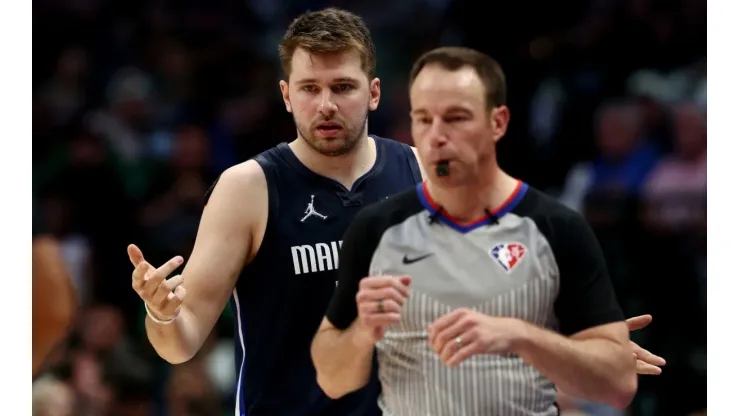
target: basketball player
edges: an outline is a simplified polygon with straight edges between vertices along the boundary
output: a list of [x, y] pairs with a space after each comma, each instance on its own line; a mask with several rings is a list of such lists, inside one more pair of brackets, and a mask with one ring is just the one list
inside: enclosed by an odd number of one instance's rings
[[496, 162], [496, 143], [505, 135], [509, 121], [504, 74], [492, 58], [468, 48], [438, 48], [420, 57], [411, 72], [410, 94], [413, 138], [428, 179], [409, 190], [362, 210], [348, 228], [340, 255], [339, 284], [311, 348], [320, 386], [332, 397], [339, 398], [366, 385], [370, 379], [375, 350], [383, 389], [378, 402], [384, 414], [399, 416], [428, 415], [557, 415], [555, 385], [565, 393], [620, 408], [628, 407], [638, 386], [628, 329], [614, 293], [600, 246], [584, 219], [545, 194], [504, 173]]
[[33, 378], [39, 373], [48, 355], [66, 336], [75, 316], [76, 304], [76, 297], [60, 251], [58, 242], [41, 227], [41, 221], [38, 207], [34, 204], [33, 216], [32, 259], [32, 371]]
[[375, 47], [361, 18], [345, 11], [332, 8], [300, 15], [289, 27], [278, 49], [286, 79], [279, 84], [287, 111], [294, 115], [298, 138], [288, 144], [282, 144], [225, 171], [210, 192], [191, 257], [181, 275], [165, 279], [184, 262], [179, 255], [157, 269], [148, 263], [137, 246], [129, 246], [129, 256], [135, 267], [132, 284], [147, 306], [146, 326], [149, 340], [160, 356], [171, 363], [185, 362], [196, 354], [229, 300], [235, 316], [237, 391], [235, 415], [379, 415], [376, 403], [380, 388], [375, 378], [364, 388], [333, 401], [319, 388], [310, 354], [310, 342], [325, 313], [336, 284], [338, 260], [344, 232], [355, 214], [363, 207], [411, 187], [422, 179], [413, 148], [394, 141], [368, 135], [367, 114], [377, 108], [380, 98], [380, 82], [375, 76]]

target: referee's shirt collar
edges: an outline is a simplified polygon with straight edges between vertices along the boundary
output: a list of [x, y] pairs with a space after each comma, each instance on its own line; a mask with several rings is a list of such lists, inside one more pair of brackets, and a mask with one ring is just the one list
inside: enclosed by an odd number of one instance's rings
[[417, 184], [417, 194], [421, 203], [424, 207], [431, 215], [458, 232], [466, 233], [485, 225], [492, 223], [496, 218], [500, 218], [514, 209], [525, 195], [528, 189], [528, 184], [520, 180], [514, 190], [506, 200], [496, 209], [489, 211], [495, 218], [485, 213], [479, 218], [470, 222], [460, 222], [447, 213], [440, 205], [433, 200], [428, 190], [426, 181]]

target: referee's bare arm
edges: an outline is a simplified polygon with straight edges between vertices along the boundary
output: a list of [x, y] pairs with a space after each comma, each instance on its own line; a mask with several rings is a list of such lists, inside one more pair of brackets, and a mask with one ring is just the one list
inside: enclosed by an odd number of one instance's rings
[[336, 399], [365, 386], [370, 379], [375, 341], [382, 336], [383, 325], [371, 329], [358, 318], [357, 297], [361, 281], [368, 274], [370, 262], [377, 238], [373, 238], [374, 233], [364, 210], [357, 215], [345, 234], [339, 256], [339, 278], [337, 287], [331, 300], [326, 316], [323, 320], [312, 343], [311, 350], [312, 359], [317, 372], [317, 382], [327, 396]]
[[[158, 323], [146, 316], [146, 330], [150, 343], [161, 357], [174, 365], [190, 360], [201, 347], [227, 304], [241, 270], [257, 251], [267, 218], [267, 187], [264, 173], [257, 162], [250, 160], [227, 170], [222, 174], [209, 196], [201, 220], [193, 250], [181, 276], [165, 279], [178, 265], [177, 257], [157, 270], [146, 262], [136, 246], [129, 246], [129, 255], [136, 268], [133, 285], [154, 315], [163, 320], [177, 316], [171, 324]], [[171, 300], [180, 308], [178, 314], [172, 306]], [[147, 283], [155, 287], [146, 288]]]
[[628, 407], [637, 391], [636, 361], [630, 346], [629, 332], [614, 292], [602, 251], [596, 238], [588, 225], [580, 215], [570, 215], [553, 221], [552, 245], [561, 276], [559, 295], [555, 303], [555, 311], [559, 324], [559, 334], [526, 323], [525, 335], [515, 348], [515, 352], [555, 383], [560, 390], [575, 396], [621, 408]]

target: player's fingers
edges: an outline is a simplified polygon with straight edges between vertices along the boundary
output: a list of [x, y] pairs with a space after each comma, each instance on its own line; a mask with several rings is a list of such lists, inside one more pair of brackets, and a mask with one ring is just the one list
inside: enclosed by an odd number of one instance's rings
[[167, 296], [175, 290], [178, 286], [182, 284], [184, 280], [182, 275], [176, 275], [171, 278], [164, 281], [160, 285], [155, 292], [151, 300], [151, 304], [156, 308], [160, 308], [164, 306], [164, 302], [167, 300]]
[[647, 326], [652, 322], [652, 315], [647, 314], [634, 317], [630, 318], [626, 320], [627, 325], [630, 332], [645, 328]]
[[440, 331], [430, 334], [430, 344], [435, 351], [439, 353], [445, 345], [468, 330], [472, 326], [473, 322], [462, 317], [453, 323]]
[[478, 352], [478, 347], [477, 343], [473, 342], [468, 344], [463, 344], [463, 347], [456, 346], [452, 348], [446, 354], [448, 355], [441, 355], [440, 358], [446, 365], [452, 367], [456, 366], [465, 360]]
[[182, 264], [183, 260], [182, 256], [175, 256], [163, 265], [158, 268], [155, 272], [145, 276], [144, 291], [149, 297], [153, 296], [160, 284], [173, 272]]
[[132, 286], [137, 292], [140, 296], [143, 296], [143, 290], [145, 281], [145, 277], [151, 268], [152, 268], [150, 264], [144, 261], [137, 265], [132, 273]]
[[641, 360], [637, 360], [636, 365], [636, 370], [637, 374], [644, 375], [659, 375], [663, 372], [661, 368], [654, 365], [649, 364]]
[[183, 302], [187, 293], [185, 288], [183, 286], [178, 286], [173, 292], [168, 293], [163, 309], [163, 313], [167, 316], [175, 316], [179, 313], [179, 309]]
[[136, 267], [142, 262], [145, 261], [143, 254], [139, 248], [135, 244], [130, 244], [127, 248], [127, 252], [130, 260], [133, 266]]
[[649, 351], [641, 347], [636, 343], [631, 341], [630, 344], [633, 352], [638, 360], [641, 360], [651, 365], [656, 366], [662, 366], [666, 364], [665, 359], [652, 353]]

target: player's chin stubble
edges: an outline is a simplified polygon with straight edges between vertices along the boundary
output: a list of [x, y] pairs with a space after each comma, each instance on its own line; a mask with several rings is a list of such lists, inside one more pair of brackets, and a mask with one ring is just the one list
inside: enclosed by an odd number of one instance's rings
[[362, 124], [355, 128], [350, 128], [342, 135], [330, 140], [318, 137], [313, 134], [313, 130], [300, 125], [295, 119], [298, 132], [301, 138], [311, 147], [320, 154], [332, 157], [341, 156], [350, 153], [355, 147], [364, 134], [364, 128], [367, 122], [367, 114]]

